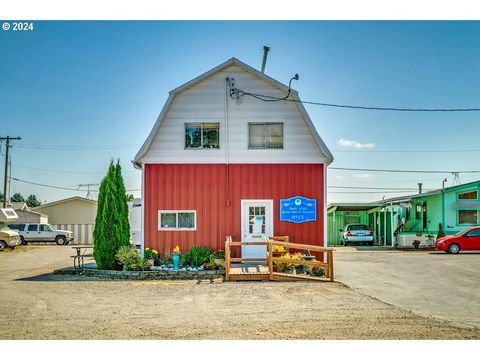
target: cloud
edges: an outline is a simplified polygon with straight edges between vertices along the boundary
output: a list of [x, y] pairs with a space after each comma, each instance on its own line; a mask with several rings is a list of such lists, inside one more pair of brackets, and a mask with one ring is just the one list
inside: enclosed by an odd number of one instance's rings
[[365, 173], [362, 173], [358, 174], [354, 174], [353, 177], [361, 179], [367, 179], [372, 178], [372, 175]]
[[370, 149], [375, 147], [377, 145], [374, 143], [365, 143], [363, 144], [357, 141], [353, 140], [349, 140], [341, 138], [338, 142], [339, 145], [341, 146], [359, 149]]

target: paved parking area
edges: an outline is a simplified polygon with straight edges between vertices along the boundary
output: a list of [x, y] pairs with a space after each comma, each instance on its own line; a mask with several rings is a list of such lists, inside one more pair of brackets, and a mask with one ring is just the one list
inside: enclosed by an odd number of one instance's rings
[[334, 254], [336, 280], [340, 281], [354, 289], [400, 308], [411, 311], [419, 315], [445, 320], [459, 326], [480, 328], [480, 252], [464, 252], [457, 255], [449, 255], [443, 252], [429, 251], [402, 251], [398, 250], [370, 251], [364, 248], [349, 248], [340, 248]]

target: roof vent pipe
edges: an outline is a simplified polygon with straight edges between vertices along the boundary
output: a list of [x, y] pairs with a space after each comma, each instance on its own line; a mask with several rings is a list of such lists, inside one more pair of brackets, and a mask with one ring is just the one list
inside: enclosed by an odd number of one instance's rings
[[419, 194], [422, 194], [422, 187], [423, 183], [418, 183], [418, 190]]
[[270, 49], [270, 46], [265, 45], [263, 48], [264, 52], [263, 57], [261, 69], [261, 72], [264, 73], [265, 71], [266, 64], [268, 53]]

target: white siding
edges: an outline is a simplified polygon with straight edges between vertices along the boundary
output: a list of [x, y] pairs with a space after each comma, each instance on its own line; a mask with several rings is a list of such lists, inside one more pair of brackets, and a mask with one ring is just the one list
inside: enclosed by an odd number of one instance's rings
[[[249, 92], [281, 97], [286, 94], [264, 81], [259, 79], [237, 66], [232, 65], [176, 95], [150, 147], [140, 161], [147, 163], [226, 163], [226, 136], [225, 115], [226, 77], [233, 77], [237, 88]], [[246, 96], [239, 104], [228, 96], [229, 156], [229, 163], [324, 163], [328, 161], [320, 150], [295, 103], [291, 102], [265, 102]], [[284, 122], [284, 149], [248, 150], [248, 122]], [[184, 149], [184, 122], [220, 122], [220, 149], [205, 149], [198, 150]]]

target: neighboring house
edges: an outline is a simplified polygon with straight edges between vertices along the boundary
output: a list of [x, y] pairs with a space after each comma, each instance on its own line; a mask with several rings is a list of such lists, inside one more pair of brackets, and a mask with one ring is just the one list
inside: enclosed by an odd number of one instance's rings
[[40, 223], [44, 224], [48, 223], [48, 215], [36, 211], [32, 211], [28, 206], [26, 202], [14, 202], [9, 204], [9, 207], [13, 208], [17, 212], [18, 218], [17, 223]]
[[128, 202], [129, 213], [130, 235], [130, 239], [133, 246], [140, 247], [141, 245], [141, 204], [142, 202], [140, 198], [137, 198], [132, 201]]
[[[233, 58], [172, 91], [151, 132], [134, 159], [134, 166], [142, 170], [143, 245], [168, 252], [178, 244], [184, 251], [194, 245], [207, 246], [214, 249], [222, 249], [227, 235], [233, 236], [233, 240], [260, 240], [268, 235], [288, 235], [291, 242], [323, 245], [325, 237], [326, 168], [333, 161], [333, 157], [317, 132], [301, 102], [277, 101], [263, 101], [247, 96], [240, 98], [231, 95], [231, 89], [282, 98], [288, 94], [288, 87], [234, 58]], [[253, 253], [249, 256], [256, 257], [266, 250], [264, 246], [251, 246]], [[298, 93], [292, 89], [290, 99], [299, 100]], [[296, 196], [301, 196], [309, 199], [289, 199]], [[280, 214], [281, 201], [285, 210]]]
[[8, 205], [8, 207], [10, 207], [14, 209], [15, 211], [20, 210], [24, 210], [29, 211], [30, 209], [27, 204], [26, 202], [9, 202]]
[[74, 231], [74, 244], [93, 244], [93, 231], [95, 222], [97, 207], [97, 202], [92, 200], [76, 196], [48, 203], [45, 203], [33, 209], [36, 211], [40, 211], [48, 215], [50, 224], [54, 225], [57, 229]]
[[[421, 240], [421, 246], [430, 246], [434, 243], [441, 223], [446, 235], [455, 234], [474, 225], [480, 225], [480, 180], [423, 193], [391, 198], [368, 204], [349, 204], [353, 207], [357, 206], [356, 213], [360, 214], [365, 206], [372, 206], [367, 211], [368, 218], [363, 215], [362, 222], [371, 226], [376, 232], [377, 243], [381, 245], [404, 247], [411, 247], [414, 240]], [[339, 245], [338, 240], [333, 236], [338, 226], [333, 226], [333, 221], [329, 221], [328, 225], [329, 239], [329, 245]], [[335, 204], [331, 204], [329, 208], [329, 215], [333, 216]]]

